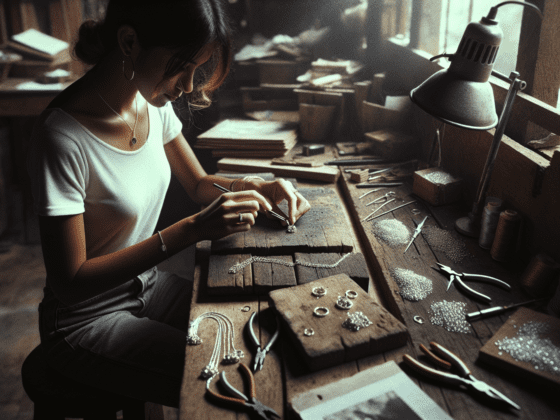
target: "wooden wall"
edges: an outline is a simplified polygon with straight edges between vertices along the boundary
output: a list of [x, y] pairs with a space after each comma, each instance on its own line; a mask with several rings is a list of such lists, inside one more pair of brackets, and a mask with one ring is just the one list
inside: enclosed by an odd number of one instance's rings
[[[540, 155], [508, 137], [504, 136], [498, 154], [490, 184], [489, 194], [503, 199], [508, 207], [514, 209], [524, 216], [525, 224], [522, 245], [526, 259], [539, 252], [545, 252], [560, 262], [560, 152], [555, 152], [551, 159]], [[465, 204], [470, 206], [474, 200], [480, 177], [493, 136], [493, 130], [483, 132], [462, 129], [446, 125], [445, 132], [442, 142], [442, 166], [452, 173], [463, 178], [465, 182]], [[388, 77], [388, 88], [395, 92], [406, 94], [429, 76], [443, 67], [427, 60], [427, 54], [398, 45], [399, 44], [388, 39], [384, 49], [386, 66]], [[531, 121], [552, 132], [560, 133], [560, 113], [557, 109], [526, 94], [520, 93], [515, 102], [509, 130], [521, 121]], [[433, 118], [418, 108], [414, 106], [414, 117], [417, 134], [422, 140], [422, 148], [423, 158], [427, 156], [436, 128], [441, 126], [441, 122]], [[497, 109], [500, 111], [509, 85], [492, 77], [491, 81], [495, 94]]]

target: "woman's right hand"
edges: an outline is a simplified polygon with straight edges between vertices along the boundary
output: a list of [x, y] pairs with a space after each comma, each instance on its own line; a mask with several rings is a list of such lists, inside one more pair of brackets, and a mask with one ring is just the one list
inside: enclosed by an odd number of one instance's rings
[[219, 239], [234, 233], [248, 231], [254, 224], [260, 208], [268, 211], [273, 210], [271, 206], [263, 196], [254, 190], [224, 193], [202, 211], [194, 216], [194, 223], [200, 240], [212, 240]]

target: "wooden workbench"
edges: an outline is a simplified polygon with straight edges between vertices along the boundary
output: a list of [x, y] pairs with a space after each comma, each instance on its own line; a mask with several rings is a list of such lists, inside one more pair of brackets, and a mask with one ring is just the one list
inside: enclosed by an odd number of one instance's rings
[[[472, 256], [455, 265], [441, 252], [431, 249], [421, 234], [403, 257], [402, 249], [393, 249], [377, 239], [371, 231], [371, 223], [359, 223], [371, 210], [357, 197], [368, 190], [357, 189], [346, 175], [340, 178], [339, 185], [329, 185], [343, 195], [353, 228], [358, 250], [366, 256], [371, 280], [370, 295], [380, 302], [408, 327], [411, 336], [406, 346], [387, 352], [312, 373], [303, 365], [300, 356], [294, 353], [292, 344], [282, 332], [280, 338], [266, 358], [263, 370], [255, 374], [258, 399], [278, 412], [283, 419], [293, 416], [288, 404], [293, 397], [303, 392], [338, 380], [393, 359], [441, 407], [456, 419], [488, 418], [497, 419], [547, 419], [560, 417], [560, 407], [558, 402], [544, 395], [534, 384], [520, 380], [513, 375], [476, 362], [479, 350], [500, 327], [510, 314], [475, 322], [471, 334], [447, 332], [444, 328], [430, 324], [429, 318], [430, 303], [443, 300], [466, 302], [468, 312], [482, 306], [467, 298], [453, 287], [446, 293], [446, 279], [431, 268], [437, 261], [449, 265], [460, 271], [490, 275], [515, 284], [515, 268], [509, 268], [492, 260], [487, 252], [478, 247], [476, 240], [461, 237]], [[475, 377], [488, 383], [522, 406], [520, 413], [495, 407], [469, 392], [422, 378], [402, 364], [402, 356], [407, 353], [416, 357], [420, 355], [418, 344], [426, 344], [434, 340], [459, 355], [471, 368]], [[266, 343], [275, 328], [274, 315], [268, 305], [267, 295], [234, 298], [206, 296], [204, 291], [210, 243], [199, 243], [190, 320], [209, 310], [219, 311], [229, 316], [236, 326], [236, 343], [246, 354], [244, 362], [249, 365], [253, 360], [255, 350], [242, 329], [254, 310], [259, 314], [259, 332], [261, 343]], [[207, 346], [187, 346], [180, 409], [180, 419], [226, 419], [249, 418], [244, 412], [217, 405], [205, 395], [205, 381], [199, 378], [200, 371], [208, 362], [214, 341], [215, 327], [199, 329], [199, 334]], [[407, 268], [432, 279], [434, 291], [426, 299], [416, 302], [404, 301], [398, 292], [398, 287], [390, 275], [390, 269]], [[465, 214], [451, 207], [431, 208], [419, 202], [382, 217], [399, 219], [413, 229], [411, 210], [415, 208], [430, 216], [429, 222], [452, 232], [454, 219]], [[511, 292], [476, 282], [475, 288], [491, 296], [495, 304], [508, 304], [525, 298], [516, 288]], [[245, 389], [236, 365], [221, 367], [228, 373], [228, 379], [237, 389]], [[400, 197], [409, 201], [410, 187], [394, 189]], [[413, 322], [413, 315], [421, 315], [425, 322], [421, 325]], [[245, 306], [250, 306], [248, 313], [241, 310]]]

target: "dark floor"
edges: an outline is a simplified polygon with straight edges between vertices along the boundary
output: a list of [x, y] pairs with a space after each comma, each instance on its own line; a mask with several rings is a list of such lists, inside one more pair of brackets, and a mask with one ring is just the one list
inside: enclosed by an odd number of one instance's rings
[[[26, 394], [22, 386], [20, 371], [22, 363], [27, 356], [39, 342], [37, 307], [42, 297], [42, 290], [45, 279], [45, 272], [40, 245], [25, 245], [18, 243], [8, 243], [4, 242], [0, 251], [0, 420], [33, 420], [33, 404]], [[165, 420], [177, 420], [177, 410], [169, 407], [164, 407]]]

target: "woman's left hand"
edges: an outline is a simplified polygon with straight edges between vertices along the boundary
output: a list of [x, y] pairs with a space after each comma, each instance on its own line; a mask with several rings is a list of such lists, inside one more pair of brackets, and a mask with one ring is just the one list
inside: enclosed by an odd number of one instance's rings
[[282, 214], [278, 206], [285, 198], [288, 204], [289, 213], [288, 217], [291, 225], [295, 224], [297, 220], [311, 208], [309, 203], [306, 198], [301, 195], [290, 182], [280, 178], [274, 181], [269, 182], [257, 180], [252, 180], [245, 181], [244, 190], [253, 189], [257, 190], [272, 206], [275, 212]]

